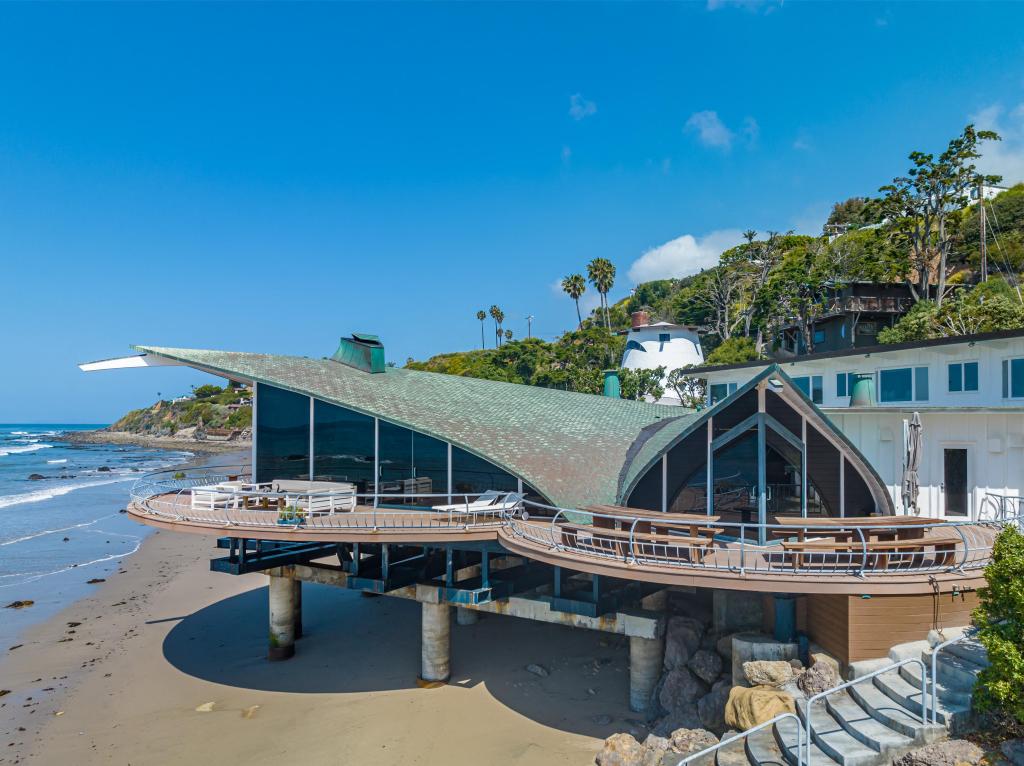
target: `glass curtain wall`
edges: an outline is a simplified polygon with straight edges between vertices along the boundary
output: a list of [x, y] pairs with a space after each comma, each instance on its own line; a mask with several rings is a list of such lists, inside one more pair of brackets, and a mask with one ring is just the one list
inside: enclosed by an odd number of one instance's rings
[[[383, 421], [379, 421], [379, 434], [380, 494], [402, 495], [404, 500], [415, 501], [418, 495], [446, 494], [448, 490], [447, 463], [448, 443], [423, 434]], [[443, 499], [422, 497], [423, 504], [441, 504]]]
[[354, 482], [359, 493], [367, 493], [373, 481], [374, 463], [374, 418], [318, 400], [314, 400], [314, 456], [313, 471], [314, 481]]
[[256, 480], [264, 482], [280, 479], [310, 479], [310, 398], [286, 390], [263, 384], [257, 384], [256, 425], [256, 461], [255, 472]]

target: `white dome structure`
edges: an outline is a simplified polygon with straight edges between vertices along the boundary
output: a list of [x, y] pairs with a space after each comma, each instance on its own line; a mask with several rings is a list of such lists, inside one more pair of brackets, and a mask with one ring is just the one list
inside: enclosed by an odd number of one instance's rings
[[[627, 335], [627, 342], [620, 367], [631, 369], [652, 369], [665, 366], [664, 386], [667, 381], [667, 377], [673, 370], [691, 365], [701, 365], [704, 359], [698, 333], [694, 327], [663, 322], [650, 322], [647, 312], [639, 311], [632, 314], [632, 325]], [[681, 404], [676, 392], [666, 385], [661, 403]]]

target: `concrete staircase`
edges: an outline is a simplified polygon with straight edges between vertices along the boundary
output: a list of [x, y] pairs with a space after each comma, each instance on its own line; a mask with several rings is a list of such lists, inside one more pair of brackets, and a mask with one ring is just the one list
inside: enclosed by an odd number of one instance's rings
[[[798, 701], [798, 715], [805, 724], [809, 716], [812, 732], [811, 761], [814, 766], [881, 766], [907, 751], [944, 738], [963, 727], [969, 721], [972, 692], [976, 677], [987, 663], [983, 647], [973, 639], [947, 647], [939, 653], [937, 662], [938, 724], [922, 724], [920, 717], [922, 709], [920, 668], [912, 663], [877, 676], [808, 706], [805, 701]], [[797, 724], [792, 720], [785, 720], [718, 751], [716, 759], [717, 766], [794, 766], [798, 763], [797, 744]], [[921, 658], [930, 675], [932, 647], [957, 633], [948, 631], [945, 636], [931, 635], [929, 640], [894, 646], [887, 659], [857, 663], [853, 671], [859, 676], [868, 674], [895, 662], [913, 657]]]

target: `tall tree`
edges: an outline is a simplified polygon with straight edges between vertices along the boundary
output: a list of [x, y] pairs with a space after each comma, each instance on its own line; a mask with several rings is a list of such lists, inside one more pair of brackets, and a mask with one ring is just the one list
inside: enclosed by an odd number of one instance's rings
[[610, 318], [607, 300], [607, 295], [614, 284], [616, 272], [615, 266], [607, 259], [598, 257], [592, 260], [587, 266], [588, 279], [601, 296], [601, 304], [605, 319], [606, 328], [610, 331]]
[[581, 274], [575, 273], [569, 275], [562, 280], [561, 284], [562, 290], [574, 300], [577, 312], [578, 320], [578, 329], [582, 329], [582, 322], [579, 301], [586, 289], [586, 282]]
[[960, 135], [952, 139], [945, 150], [936, 158], [933, 154], [914, 151], [908, 156], [912, 164], [906, 176], [900, 176], [878, 190], [883, 196], [874, 203], [882, 219], [888, 221], [891, 233], [909, 250], [906, 279], [915, 300], [928, 300], [930, 286], [933, 282], [937, 285], [935, 301], [940, 308], [945, 297], [948, 272], [948, 261], [954, 232], [950, 225], [953, 216], [967, 206], [971, 189], [982, 184], [993, 185], [1001, 181], [1001, 176], [978, 174], [973, 160], [980, 158], [979, 143], [988, 140], [1001, 140], [997, 133], [985, 130], [979, 131], [969, 123]]
[[[723, 262], [726, 267], [736, 269], [740, 276], [742, 288], [742, 304], [740, 311], [743, 322], [743, 335], [749, 338], [755, 327], [755, 320], [758, 316], [758, 310], [763, 304], [760, 297], [767, 284], [770, 275], [782, 260], [783, 246], [793, 232], [787, 232], [784, 236], [771, 230], [765, 240], [756, 240], [757, 232], [749, 229], [743, 236], [747, 240], [747, 244], [723, 254]], [[756, 348], [759, 355], [762, 351], [764, 343], [763, 322], [758, 322], [756, 326]]]
[[502, 310], [496, 305], [492, 305], [489, 310], [489, 313], [495, 323], [496, 342], [496, 346], [501, 345], [502, 333], [502, 324], [505, 316]]
[[503, 335], [505, 340], [507, 341], [511, 341], [513, 337], [513, 331], [510, 329], [505, 329]]
[[476, 318], [480, 321], [481, 327], [481, 346], [483, 350], [485, 347], [484, 323], [487, 316], [486, 312], [482, 310], [478, 310], [476, 313]]

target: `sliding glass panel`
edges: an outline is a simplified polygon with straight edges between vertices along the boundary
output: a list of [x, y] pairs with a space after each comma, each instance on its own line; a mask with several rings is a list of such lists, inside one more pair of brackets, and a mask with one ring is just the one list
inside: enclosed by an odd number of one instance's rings
[[447, 443], [381, 420], [379, 424], [379, 437], [380, 491], [382, 495], [401, 495], [403, 500], [431, 505], [445, 502], [443, 498], [429, 499], [426, 495], [447, 493]]
[[917, 367], [914, 372], [915, 388], [915, 393], [914, 397], [916, 401], [927, 401], [929, 397], [929, 382], [928, 375], [929, 369], [926, 367]]
[[295, 393], [264, 384], [257, 384], [256, 427], [256, 479], [262, 482], [284, 479], [309, 479], [309, 459], [310, 411], [309, 398]]
[[1010, 375], [1011, 379], [1010, 388], [1010, 396], [1015, 398], [1024, 397], [1024, 359], [1014, 359], [1010, 361]]
[[913, 376], [911, 367], [898, 369], [881, 370], [879, 374], [880, 384], [880, 402], [891, 402], [912, 401]]
[[963, 375], [964, 391], [977, 391], [979, 379], [979, 366], [978, 362], [969, 362], [964, 364]]
[[372, 417], [315, 399], [314, 408], [314, 479], [320, 481], [350, 482], [356, 484], [357, 492], [366, 492], [373, 479], [374, 457], [374, 421]]
[[[516, 478], [485, 460], [457, 447], [452, 447], [452, 480], [454, 493], [469, 493], [476, 494], [489, 490], [508, 492], [517, 491], [518, 482]], [[455, 497], [456, 501], [463, 499]]]

